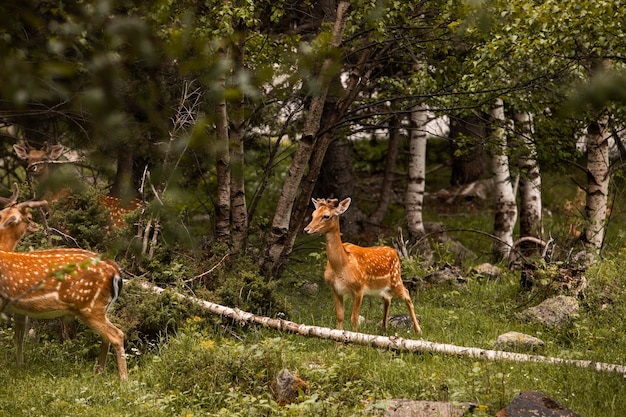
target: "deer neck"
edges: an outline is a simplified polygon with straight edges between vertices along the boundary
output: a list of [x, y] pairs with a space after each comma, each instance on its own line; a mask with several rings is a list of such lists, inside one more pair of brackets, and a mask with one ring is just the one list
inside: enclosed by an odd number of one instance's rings
[[329, 262], [334, 270], [339, 270], [343, 268], [343, 266], [347, 264], [347, 254], [343, 245], [340, 232], [339, 227], [337, 227], [330, 230], [325, 234], [326, 242], [326, 247], [327, 257]]

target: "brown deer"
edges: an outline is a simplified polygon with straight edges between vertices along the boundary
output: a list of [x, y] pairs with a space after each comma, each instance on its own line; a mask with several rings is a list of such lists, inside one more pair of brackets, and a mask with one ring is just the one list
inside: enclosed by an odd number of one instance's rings
[[33, 232], [37, 231], [39, 227], [37, 223], [33, 221], [30, 211], [31, 208], [44, 207], [48, 207], [48, 202], [44, 200], [40, 201], [26, 201], [18, 204], [17, 201], [19, 191], [17, 183], [14, 183], [14, 190], [12, 196], [8, 198], [0, 197], [0, 203], [5, 208], [0, 211], [0, 250], [5, 251], [14, 251], [17, 244], [27, 231]]
[[[41, 183], [49, 176], [50, 172], [49, 166], [51, 162], [57, 160], [62, 154], [65, 148], [59, 144], [50, 146], [46, 143], [43, 148], [39, 149], [26, 145], [15, 144], [14, 149], [17, 156], [27, 162], [26, 170], [29, 177], [34, 183]], [[125, 225], [124, 216], [133, 212], [140, 208], [142, 204], [141, 199], [135, 198], [124, 204], [120, 197], [109, 194], [99, 196], [99, 201], [109, 212], [110, 221], [115, 230]]]
[[[18, 366], [23, 366], [23, 342], [28, 316], [35, 318], [52, 318], [72, 315], [77, 317], [99, 334], [103, 339], [96, 372], [100, 374], [104, 370], [109, 349], [109, 345], [113, 345], [117, 359], [119, 377], [123, 380], [127, 379], [127, 369], [124, 348], [124, 333], [113, 325], [106, 316], [108, 308], [117, 298], [121, 290], [122, 282], [118, 265], [110, 260], [102, 260], [98, 254], [80, 249], [56, 249], [18, 253], [7, 251], [14, 249], [17, 243], [26, 232], [31, 221], [24, 211], [16, 211], [17, 187], [11, 199], [0, 200], [6, 207], [0, 211], [0, 241], [2, 245], [0, 252], [0, 297], [2, 301], [1, 311], [5, 310], [14, 313], [15, 325], [15, 340]], [[21, 209], [26, 210], [30, 203], [42, 204], [46, 202], [26, 202]], [[12, 218], [15, 214], [20, 220]]]
[[339, 216], [347, 210], [351, 201], [349, 197], [340, 202], [336, 199], [312, 199], [315, 208], [311, 221], [304, 230], [308, 234], [324, 234], [326, 241], [326, 250], [328, 259], [324, 275], [325, 280], [330, 286], [336, 306], [337, 328], [342, 329], [344, 317], [344, 296], [349, 295], [354, 298], [351, 319], [352, 329], [356, 332], [361, 303], [364, 295], [375, 295], [383, 298], [384, 304], [383, 327], [387, 329], [389, 310], [392, 298], [397, 297], [404, 300], [408, 308], [416, 334], [422, 332], [415, 315], [413, 304], [408, 291], [401, 280], [401, 264], [396, 250], [387, 246], [362, 247], [349, 243], [343, 243], [341, 239]]
[[64, 149], [63, 145], [58, 144], [50, 145], [46, 142], [43, 148], [38, 149], [26, 144], [25, 145], [15, 144], [13, 145], [16, 155], [27, 163], [26, 170], [30, 178], [35, 182], [39, 181], [40, 182], [48, 177], [50, 172], [49, 163], [58, 159], [62, 154]]

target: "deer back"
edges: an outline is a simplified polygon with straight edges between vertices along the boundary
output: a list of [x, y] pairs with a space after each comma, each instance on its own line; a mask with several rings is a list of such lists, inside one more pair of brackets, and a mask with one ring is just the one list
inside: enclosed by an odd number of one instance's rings
[[348, 263], [353, 271], [353, 277], [360, 280], [364, 286], [373, 289], [378, 289], [387, 286], [392, 288], [402, 284], [401, 275], [401, 264], [399, 258], [395, 249], [387, 246], [361, 247], [350, 243], [344, 243], [343, 245], [348, 257]]
[[24, 252], [8, 252], [0, 251], [0, 296], [10, 301], [9, 310], [37, 318], [48, 318], [60, 316], [70, 313], [82, 316], [98, 311], [105, 311], [117, 297], [121, 288], [120, 269], [114, 261], [100, 259], [95, 253], [79, 249], [51, 249], [42, 251]]

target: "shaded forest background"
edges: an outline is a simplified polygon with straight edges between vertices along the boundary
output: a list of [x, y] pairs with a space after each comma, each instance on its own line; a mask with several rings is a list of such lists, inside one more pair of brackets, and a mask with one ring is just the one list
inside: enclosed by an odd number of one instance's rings
[[[520, 141], [520, 125], [508, 122], [520, 114], [532, 115], [533, 130], [526, 132], [543, 175], [569, 175], [582, 194], [561, 201], [572, 222], [533, 230], [532, 236], [545, 242], [559, 232], [568, 245], [577, 242], [599, 253], [605, 241], [588, 238], [588, 227], [598, 236], [608, 218], [595, 219], [600, 210], [590, 196], [603, 195], [605, 207], [615, 194], [593, 191], [594, 175], [586, 158], [590, 133], [597, 131], [607, 159], [604, 181], [619, 184], [622, 155], [624, 38], [619, 0], [571, 5], [545, 1], [532, 6], [525, 2], [314, 2], [154, 2], [147, 6], [104, 0], [92, 4], [7, 1], [2, 5], [0, 115], [3, 135], [1, 181], [7, 192], [17, 180], [25, 197], [50, 198], [65, 207], [43, 237], [33, 236], [26, 245], [78, 245], [106, 252], [124, 263], [138, 276], [149, 272], [156, 259], [167, 262], [184, 254], [206, 269], [188, 275], [197, 277], [226, 255], [244, 254], [264, 278], [279, 277], [288, 265], [310, 208], [310, 197], [353, 197], [355, 203], [346, 216], [343, 232], [355, 241], [368, 244], [397, 238], [399, 227], [416, 255], [428, 258], [423, 237], [428, 234], [420, 214], [430, 206], [471, 210], [472, 204], [433, 193], [447, 187], [453, 197], [463, 186], [494, 177], [493, 161], [506, 156], [509, 169], [505, 182], [512, 188], [525, 179], [526, 142]], [[36, 148], [61, 143], [66, 152], [51, 164], [49, 179], [28, 185], [23, 162], [16, 157], [12, 145], [26, 143]], [[113, 233], [97, 202], [100, 195], [117, 196], [123, 206], [135, 198], [143, 202], [126, 230]], [[410, 175], [413, 137], [416, 131], [429, 140], [421, 176]], [[499, 209], [488, 199], [477, 208], [491, 211], [497, 230]], [[407, 184], [416, 183], [418, 199], [408, 204]], [[492, 114], [496, 103], [501, 101], [505, 116], [500, 120]], [[446, 173], [430, 184], [429, 175], [436, 169]], [[514, 216], [507, 235], [518, 235]], [[499, 200], [498, 185], [486, 189]], [[502, 258], [501, 249], [493, 248], [493, 258]], [[540, 224], [548, 225], [540, 211]]]

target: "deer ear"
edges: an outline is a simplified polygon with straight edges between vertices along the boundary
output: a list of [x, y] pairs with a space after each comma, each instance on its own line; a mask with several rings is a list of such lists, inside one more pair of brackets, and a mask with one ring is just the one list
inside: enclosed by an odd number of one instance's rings
[[14, 144], [13, 147], [15, 151], [15, 152], [20, 159], [26, 160], [28, 157], [28, 151], [26, 147], [22, 145], [16, 144]]
[[348, 208], [351, 202], [351, 198], [349, 197], [340, 202], [338, 208], [338, 214], [341, 214], [345, 212]]
[[13, 215], [4, 221], [0, 226], [1, 229], [3, 229], [9, 226], [10, 225], [19, 223], [17, 216]]
[[314, 198], [311, 199], [314, 205], [315, 209], [319, 208], [318, 207], [318, 200]]
[[61, 155], [64, 149], [64, 145], [57, 144], [48, 147], [48, 153], [50, 160], [54, 160], [58, 159]]

